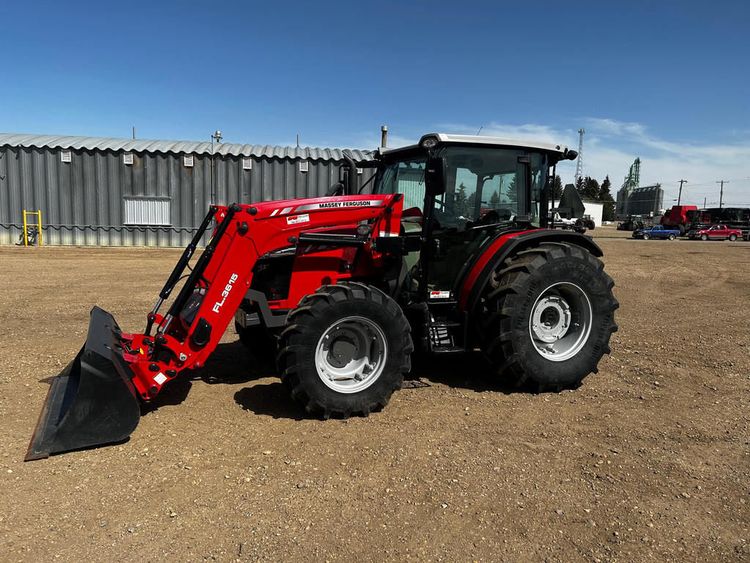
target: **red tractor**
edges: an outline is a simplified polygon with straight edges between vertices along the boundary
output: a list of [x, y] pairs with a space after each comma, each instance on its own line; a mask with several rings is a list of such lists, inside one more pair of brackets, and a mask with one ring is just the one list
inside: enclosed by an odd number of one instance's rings
[[[325, 197], [212, 207], [163, 287], [141, 334], [123, 332], [109, 313], [93, 307], [87, 340], [77, 356], [53, 382], [26, 457], [27, 461], [57, 453], [126, 439], [138, 424], [141, 404], [153, 400], [165, 385], [185, 371], [203, 366], [233, 319], [242, 342], [258, 352], [275, 347], [277, 368], [292, 397], [310, 414], [326, 418], [368, 414], [385, 406], [410, 369], [412, 353], [459, 354], [480, 350], [505, 382], [535, 391], [575, 387], [597, 367], [616, 328], [612, 279], [604, 272], [600, 248], [589, 238], [576, 233], [546, 229], [548, 199], [557, 161], [576, 158], [576, 153], [556, 145], [522, 143], [487, 137], [428, 134], [415, 145], [379, 153], [373, 162], [348, 162], [348, 175]], [[159, 311], [179, 284], [195, 250], [212, 224], [213, 234], [164, 314]], [[376, 166], [371, 189], [356, 189], [356, 167]]]

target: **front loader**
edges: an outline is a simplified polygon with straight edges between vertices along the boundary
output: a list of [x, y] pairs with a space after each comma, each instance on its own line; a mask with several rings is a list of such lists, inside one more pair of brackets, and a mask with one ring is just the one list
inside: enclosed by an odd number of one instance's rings
[[[596, 368], [615, 329], [613, 284], [598, 258], [603, 254], [590, 237], [546, 228], [548, 197], [557, 161], [574, 158], [576, 153], [556, 145], [510, 141], [488, 137], [429, 134], [416, 145], [379, 153], [373, 162], [348, 161], [348, 177], [325, 197], [211, 207], [159, 294], [142, 333], [124, 333], [110, 314], [94, 306], [85, 344], [77, 356], [52, 383], [25, 460], [31, 460], [62, 452], [125, 440], [138, 424], [141, 405], [154, 399], [162, 388], [184, 371], [203, 367], [232, 320], [242, 342], [259, 355], [273, 348], [279, 373], [294, 399], [311, 415], [324, 418], [366, 415], [385, 406], [410, 369], [414, 348], [429, 354], [462, 354], [480, 350], [504, 382], [535, 391], [575, 387]], [[356, 166], [377, 166], [372, 187], [355, 190]], [[184, 279], [194, 253], [211, 227], [211, 238]]]

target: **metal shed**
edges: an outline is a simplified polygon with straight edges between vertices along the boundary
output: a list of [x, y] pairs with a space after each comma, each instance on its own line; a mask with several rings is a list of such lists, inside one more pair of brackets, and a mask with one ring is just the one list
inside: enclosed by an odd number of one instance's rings
[[[320, 196], [339, 179], [339, 171], [344, 162], [341, 149], [176, 141], [131, 140], [127, 139], [17, 134], [0, 134], [0, 244], [10, 244], [18, 240], [22, 229], [22, 211], [40, 209], [43, 214], [45, 244], [62, 245], [157, 246], [184, 246], [212, 203], [225, 204]], [[352, 155], [357, 162], [373, 159], [373, 152], [353, 150]], [[365, 167], [358, 176], [359, 186], [370, 179], [373, 170]]]

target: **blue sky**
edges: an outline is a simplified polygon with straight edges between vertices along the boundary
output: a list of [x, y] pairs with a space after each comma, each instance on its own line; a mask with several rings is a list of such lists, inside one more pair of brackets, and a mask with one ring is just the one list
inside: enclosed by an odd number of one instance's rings
[[[617, 188], [635, 156], [642, 159], [642, 183], [661, 181], [667, 190], [666, 206], [676, 194], [677, 179], [688, 178], [684, 197], [698, 202], [719, 200], [716, 179], [730, 179], [724, 201], [750, 203], [750, 3], [738, 0], [593, 2], [406, 2], [287, 2], [17, 2], [0, 4], [4, 79], [0, 95], [0, 131], [127, 137], [135, 124], [139, 138], [206, 140], [219, 127], [228, 142], [292, 145], [298, 132], [304, 145], [375, 147], [381, 123], [390, 126], [392, 144], [412, 142], [427, 131], [483, 133], [552, 140], [576, 146], [578, 128], [585, 127], [584, 171], [600, 179], [608, 173]], [[571, 164], [561, 170], [567, 182], [575, 171]]]

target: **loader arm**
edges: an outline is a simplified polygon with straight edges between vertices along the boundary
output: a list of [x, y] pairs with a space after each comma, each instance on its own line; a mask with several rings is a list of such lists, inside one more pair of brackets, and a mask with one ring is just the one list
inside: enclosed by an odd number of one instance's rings
[[[75, 360], [53, 381], [25, 460], [44, 458], [51, 454], [123, 440], [136, 428], [140, 414], [137, 402], [152, 400], [168, 382], [186, 370], [203, 366], [219, 342], [251, 285], [254, 267], [259, 257], [281, 249], [292, 249], [295, 253], [295, 288], [283, 303], [276, 303], [281, 309], [294, 307], [305, 294], [314, 292], [321, 286], [363, 275], [358, 269], [376, 267], [383, 254], [375, 249], [378, 238], [398, 235], [403, 202], [400, 194], [332, 197], [279, 201], [249, 205], [212, 206], [168, 278], [147, 318], [145, 332], [137, 334], [121, 332], [112, 315], [96, 307], [92, 311], [87, 341]], [[159, 312], [178, 285], [199, 243], [207, 231], [213, 219], [216, 225], [209, 241], [165, 313]], [[363, 249], [368, 260], [356, 260], [357, 249]]]
[[[295, 283], [295, 290], [284, 305], [293, 308], [304, 294], [314, 291], [322, 285], [351, 277], [355, 272], [345, 270], [336, 272], [327, 267], [318, 270], [315, 264], [332, 255], [344, 256], [347, 247], [345, 235], [356, 238], [363, 246], [370, 245], [380, 235], [397, 234], [402, 204], [400, 196], [381, 196], [321, 198], [223, 207], [215, 207], [217, 225], [212, 237], [165, 316], [153, 310], [147, 320], [157, 328], [153, 338], [144, 333], [123, 335], [125, 358], [134, 373], [133, 382], [142, 399], [148, 400], [154, 397], [167, 382], [186, 369], [202, 367], [215, 349], [252, 283], [254, 265], [259, 257], [273, 251], [294, 246], [300, 263], [312, 264], [300, 272], [303, 283]], [[366, 235], [356, 235], [358, 223], [369, 226]], [[341, 233], [348, 229], [353, 233]]]

